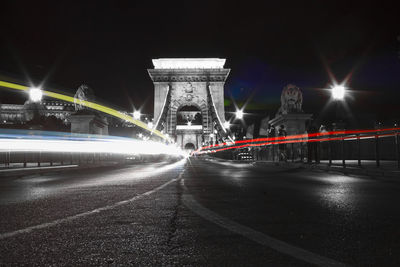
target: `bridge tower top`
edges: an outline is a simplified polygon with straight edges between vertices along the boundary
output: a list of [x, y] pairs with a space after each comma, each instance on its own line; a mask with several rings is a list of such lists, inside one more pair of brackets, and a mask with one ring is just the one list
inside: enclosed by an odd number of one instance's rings
[[160, 58], [158, 59], [153, 59], [152, 61], [155, 69], [223, 69], [226, 59], [214, 58]]

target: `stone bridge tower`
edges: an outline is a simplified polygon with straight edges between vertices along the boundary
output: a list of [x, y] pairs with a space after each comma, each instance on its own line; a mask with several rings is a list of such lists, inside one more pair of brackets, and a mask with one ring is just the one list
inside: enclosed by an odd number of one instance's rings
[[164, 58], [160, 59], [153, 59], [154, 69], [149, 69], [148, 72], [154, 84], [155, 95], [154, 98], [154, 127], [168, 135], [175, 140], [180, 147], [190, 149], [196, 149], [204, 145], [215, 143], [217, 141], [223, 141], [228, 137], [226, 129], [224, 127], [225, 118], [224, 105], [224, 84], [230, 70], [224, 68], [225, 59], [211, 58]]

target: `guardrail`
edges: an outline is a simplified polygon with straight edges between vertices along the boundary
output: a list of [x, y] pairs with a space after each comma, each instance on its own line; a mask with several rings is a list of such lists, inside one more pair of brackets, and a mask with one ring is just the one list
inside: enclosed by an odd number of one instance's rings
[[96, 164], [100, 165], [104, 163], [127, 164], [157, 160], [156, 156], [147, 155], [143, 156], [138, 156], [104, 153], [80, 153], [58, 152], [25, 151], [21, 152], [9, 151], [0, 152], [0, 168], [14, 168], [19, 167], [23, 168], [30, 167], [56, 166], [71, 165], [85, 165]]
[[389, 128], [387, 129], [359, 130], [339, 131], [305, 134], [287, 136], [262, 138], [247, 140], [243, 140], [203, 147], [194, 153], [198, 154], [207, 153], [216, 153], [216, 156], [238, 160], [244, 159], [248, 161], [249, 157], [241, 157], [245, 154], [250, 154], [253, 160], [281, 161], [302, 162], [314, 162], [319, 163], [323, 160], [327, 161], [330, 166], [335, 161], [340, 160], [343, 167], [346, 167], [346, 161], [357, 161], [357, 166], [362, 166], [364, 160], [375, 161], [375, 166], [380, 167], [382, 160], [389, 160], [395, 162], [400, 170], [400, 128]]

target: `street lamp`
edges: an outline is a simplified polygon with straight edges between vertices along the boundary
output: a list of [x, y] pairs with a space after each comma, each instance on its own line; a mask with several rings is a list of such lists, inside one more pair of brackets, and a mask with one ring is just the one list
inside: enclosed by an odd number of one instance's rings
[[243, 110], [240, 110], [240, 109], [236, 111], [236, 118], [238, 119], [242, 119], [243, 117]]
[[333, 99], [338, 100], [343, 100], [345, 96], [345, 91], [346, 91], [344, 86], [342, 85], [336, 85], [332, 87], [332, 91], [331, 91]]
[[153, 124], [150, 120], [150, 122], [148, 122], [148, 128], [151, 128], [152, 130], [153, 126]]
[[133, 113], [133, 115], [134, 119], [139, 120], [140, 120], [141, 114], [141, 112], [137, 110], [136, 109]]
[[225, 121], [224, 123], [224, 127], [225, 129], [229, 129], [230, 128], [230, 124], [229, 121]]
[[39, 88], [38, 88], [33, 87], [29, 89], [29, 97], [32, 102], [40, 102], [42, 100], [43, 94], [42, 90]]

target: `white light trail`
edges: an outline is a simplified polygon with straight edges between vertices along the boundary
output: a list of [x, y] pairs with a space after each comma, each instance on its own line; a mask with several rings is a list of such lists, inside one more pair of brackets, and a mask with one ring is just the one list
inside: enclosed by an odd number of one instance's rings
[[63, 152], [86, 153], [104, 153], [142, 155], [166, 155], [185, 156], [184, 152], [175, 146], [151, 141], [129, 140], [107, 140], [103, 139], [86, 141], [87, 140], [58, 140], [36, 139], [0, 139], [0, 151], [17, 152], [31, 151], [44, 152]]

